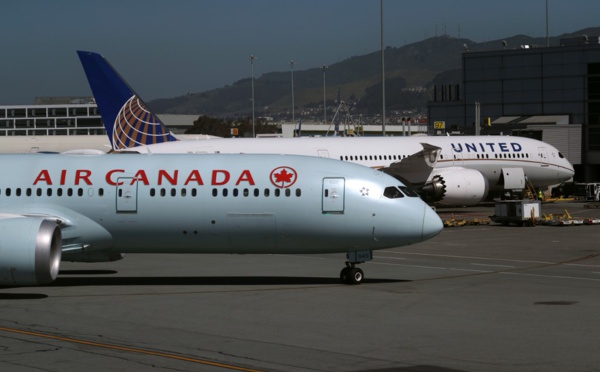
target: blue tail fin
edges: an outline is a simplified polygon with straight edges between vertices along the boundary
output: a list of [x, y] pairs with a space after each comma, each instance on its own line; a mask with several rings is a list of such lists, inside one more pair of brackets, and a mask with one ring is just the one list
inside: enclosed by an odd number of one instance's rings
[[155, 114], [149, 111], [146, 105], [124, 80], [102, 56], [94, 52], [77, 51], [98, 107], [112, 146], [115, 151], [143, 145], [173, 141], [177, 140]]

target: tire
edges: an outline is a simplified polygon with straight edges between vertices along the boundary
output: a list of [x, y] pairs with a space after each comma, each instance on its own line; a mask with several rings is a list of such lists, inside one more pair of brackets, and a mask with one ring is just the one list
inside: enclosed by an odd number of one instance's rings
[[361, 269], [357, 268], [353, 268], [349, 270], [349, 284], [361, 284], [364, 278], [364, 273]]
[[350, 280], [350, 272], [349, 274], [350, 269], [349, 267], [345, 267], [341, 270], [340, 274], [340, 278], [341, 282], [345, 284], [349, 284]]

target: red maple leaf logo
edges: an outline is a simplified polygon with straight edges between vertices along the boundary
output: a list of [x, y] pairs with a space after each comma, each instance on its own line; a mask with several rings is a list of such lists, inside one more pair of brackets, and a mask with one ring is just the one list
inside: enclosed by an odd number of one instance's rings
[[286, 169], [283, 169], [281, 172], [274, 174], [275, 179], [277, 183], [287, 183], [291, 182], [293, 175], [292, 173], [288, 173]]
[[278, 167], [271, 172], [271, 182], [276, 186], [280, 188], [288, 188], [293, 185], [296, 181], [297, 177], [297, 173], [293, 168], [287, 167]]

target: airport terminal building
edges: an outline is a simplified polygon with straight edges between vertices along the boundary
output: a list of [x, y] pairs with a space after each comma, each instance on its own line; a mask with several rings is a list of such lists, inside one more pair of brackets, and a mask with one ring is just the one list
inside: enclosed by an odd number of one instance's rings
[[536, 138], [556, 146], [575, 165], [577, 182], [588, 182], [600, 180], [600, 37], [583, 37], [561, 40], [561, 45], [553, 47], [539, 47], [523, 46], [483, 52], [464, 52], [462, 56], [463, 81], [459, 84], [435, 87], [434, 99], [428, 103], [429, 128], [444, 128], [440, 131], [475, 134], [476, 105], [479, 111], [481, 134], [503, 134], [522, 135]]

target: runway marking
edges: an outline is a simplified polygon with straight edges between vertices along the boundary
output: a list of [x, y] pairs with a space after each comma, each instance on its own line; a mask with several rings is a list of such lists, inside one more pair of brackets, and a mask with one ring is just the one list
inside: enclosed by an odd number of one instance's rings
[[195, 358], [182, 356], [174, 354], [141, 349], [104, 343], [95, 342], [53, 335], [39, 332], [29, 331], [11, 328], [0, 327], [0, 331], [20, 334], [50, 339], [72, 343], [80, 344], [102, 348], [122, 351], [159, 357], [189, 362], [204, 365], [222, 368], [231, 370], [249, 372], [262, 372], [261, 370], [257, 370], [221, 363]]
[[509, 265], [491, 264], [472, 263], [471, 263], [471, 265], [477, 266], [494, 267], [501, 267], [510, 268], [514, 268], [517, 266]]
[[[597, 258], [600, 254], [595, 254], [553, 263], [547, 263], [535, 266], [525, 267], [516, 267], [491, 271], [486, 271], [470, 270], [475, 272], [467, 274], [448, 276], [435, 277], [411, 280], [414, 282], [420, 282], [447, 279], [455, 279], [481, 275], [500, 274], [508, 274], [532, 276], [572, 279], [578, 279], [592, 281], [600, 281], [600, 279], [588, 278], [582, 278], [563, 276], [557, 276], [538, 274], [532, 274], [520, 273], [520, 271], [534, 270], [556, 266], [561, 266], [573, 264], [576, 262], [584, 261], [590, 259]], [[448, 270], [461, 271], [469, 271], [466, 269], [450, 269]], [[398, 266], [417, 267], [410, 265], [396, 265]]]
[[469, 272], [486, 273], [494, 273], [494, 271], [481, 270], [469, 269], [450, 268], [449, 268], [449, 270], [456, 271], [465, 271]]
[[534, 274], [525, 273], [513, 272], [499, 272], [499, 274], [517, 275], [524, 276], [540, 277], [551, 278], [565, 279], [582, 280], [599, 282], [600, 280], [600, 279], [592, 278], [575, 277], [567, 276], [552, 275]]
[[491, 258], [471, 256], [446, 255], [438, 254], [419, 253], [413, 252], [406, 252], [384, 251], [380, 251], [383, 252], [397, 254], [415, 255], [420, 256], [425, 256], [447, 258], [472, 259], [477, 260], [500, 261], [515, 262], [522, 263], [545, 264], [555, 264], [552, 262], [542, 261], [520, 260], [511, 259], [495, 258]]

